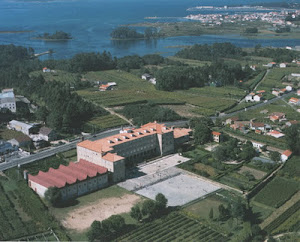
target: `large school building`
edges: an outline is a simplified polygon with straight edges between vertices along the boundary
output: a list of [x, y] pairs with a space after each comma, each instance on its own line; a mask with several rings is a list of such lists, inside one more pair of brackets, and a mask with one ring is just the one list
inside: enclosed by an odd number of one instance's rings
[[[121, 181], [125, 179], [125, 174], [126, 168], [134, 165], [141, 161], [149, 158], [171, 154], [175, 151], [176, 146], [188, 141], [191, 130], [189, 129], [171, 128], [155, 122], [141, 126], [141, 128], [121, 130], [119, 134], [94, 141], [86, 140], [77, 144], [77, 162], [72, 164], [67, 167], [61, 165], [58, 169], [51, 169], [47, 172], [39, 172], [37, 176], [29, 175], [28, 178], [29, 186], [35, 190], [40, 196], [44, 196], [45, 191], [52, 186], [61, 188], [62, 194], [65, 199], [81, 195], [101, 188], [109, 184]], [[92, 172], [88, 173], [89, 169], [93, 169], [92, 167], [99, 167]], [[80, 168], [84, 174], [79, 173]], [[77, 177], [81, 174], [81, 178]]]

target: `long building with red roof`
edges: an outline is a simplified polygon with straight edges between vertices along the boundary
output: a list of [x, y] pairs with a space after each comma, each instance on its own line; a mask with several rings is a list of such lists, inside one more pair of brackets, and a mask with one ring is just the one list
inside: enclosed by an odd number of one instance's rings
[[155, 122], [153, 123], [149, 123], [144, 125], [139, 128], [122, 130], [119, 134], [98, 140], [94, 141], [87, 140], [82, 142], [77, 145], [77, 160], [84, 159], [96, 164], [107, 168], [113, 175], [113, 181], [117, 182], [125, 179], [125, 166], [131, 166], [145, 159], [157, 156], [161, 156], [173, 153], [176, 145], [188, 141], [191, 130], [187, 129], [171, 128], [167, 127], [163, 124], [159, 124]]
[[48, 188], [52, 187], [56, 187], [60, 189], [63, 199], [67, 199], [79, 196], [99, 189], [104, 187], [108, 185], [108, 172], [107, 168], [99, 166], [82, 159], [77, 163], [72, 162], [67, 166], [61, 165], [56, 169], [51, 168], [46, 172], [41, 171], [36, 175], [28, 174], [28, 185], [39, 195], [43, 198]]

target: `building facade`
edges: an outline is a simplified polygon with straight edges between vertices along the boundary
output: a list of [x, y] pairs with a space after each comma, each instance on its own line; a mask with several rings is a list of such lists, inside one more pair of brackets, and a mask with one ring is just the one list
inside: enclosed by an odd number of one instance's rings
[[117, 182], [125, 179], [125, 171], [126, 167], [132, 166], [145, 159], [157, 156], [162, 156], [170, 154], [174, 152], [175, 146], [188, 141], [191, 130], [189, 129], [185, 129], [169, 128], [162, 124], [154, 123], [148, 123], [140, 128], [123, 130], [119, 134], [95, 141], [91, 141], [87, 140], [82, 142], [77, 145], [77, 160], [83, 159], [87, 160], [95, 164], [106, 167], [112, 174], [112, 181]]
[[13, 113], [17, 112], [16, 111], [16, 102], [14, 93], [13, 89], [4, 89], [3, 89], [1, 94], [0, 92], [0, 109], [5, 108], [3, 109], [8, 109]]
[[70, 162], [69, 166], [60, 165], [58, 169], [50, 168], [48, 172], [39, 171], [38, 175], [28, 175], [28, 184], [39, 196], [44, 197], [47, 190], [51, 187], [56, 187], [60, 189], [63, 201], [65, 200], [83, 195], [87, 193], [95, 191], [107, 186], [108, 186], [108, 176], [107, 169], [84, 160], [80, 160], [80, 161], [76, 163]]

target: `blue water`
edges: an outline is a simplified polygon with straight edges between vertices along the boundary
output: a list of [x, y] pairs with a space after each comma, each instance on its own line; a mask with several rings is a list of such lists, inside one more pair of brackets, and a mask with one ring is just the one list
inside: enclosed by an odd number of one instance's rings
[[[165, 48], [168, 46], [189, 45], [198, 43], [231, 42], [242, 47], [252, 47], [259, 43], [265, 46], [274, 46], [278, 47], [287, 45], [291, 46], [300, 45], [299, 40], [252, 40], [241, 37], [237, 35], [217, 36], [207, 35], [190, 37], [188, 36], [167, 38], [163, 39], [148, 41], [111, 41], [109, 35], [113, 29], [120, 25], [148, 21], [157, 21], [159, 20], [145, 20], [144, 17], [152, 16], [165, 17], [172, 17], [174, 18], [159, 21], [187, 21], [181, 18], [196, 12], [189, 12], [185, 9], [192, 7], [202, 5], [212, 5], [219, 6], [235, 4], [249, 4], [249, 1], [243, 0], [214, 0], [213, 3], [209, 0], [99, 0], [43, 0], [39, 1], [29, 0], [0, 0], [0, 31], [29, 30], [36, 31], [32, 33], [8, 34], [0, 34], [0, 44], [10, 44], [21, 45], [27, 47], [33, 47], [36, 52], [41, 52], [51, 49], [55, 50], [54, 58], [65, 58], [70, 57], [79, 52], [110, 51], [113, 55], [118, 57], [127, 55], [136, 54], [142, 55], [150, 53], [160, 53], [166, 56], [172, 55], [180, 49], [176, 48]], [[70, 33], [74, 39], [66, 42], [48, 42], [32, 39], [36, 36], [45, 32], [53, 32], [57, 30], [61, 30]], [[263, 0], [266, 2], [283, 1], [281, 0]]]

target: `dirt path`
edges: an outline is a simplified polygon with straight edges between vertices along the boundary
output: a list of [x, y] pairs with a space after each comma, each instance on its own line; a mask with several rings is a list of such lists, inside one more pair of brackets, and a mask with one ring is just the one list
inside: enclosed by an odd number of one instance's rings
[[116, 112], [111, 108], [105, 107], [103, 107], [104, 109], [110, 113], [110, 114], [115, 115], [129, 123], [130, 125], [134, 126], [134, 124], [128, 119], [124, 116]]
[[121, 197], [105, 198], [100, 199], [93, 203], [83, 207], [74, 210], [68, 213], [67, 217], [61, 222], [65, 227], [69, 229], [73, 229], [81, 232], [85, 230], [90, 227], [94, 220], [102, 221], [102, 220], [106, 219], [112, 215], [114, 215], [129, 212], [132, 206], [141, 200], [141, 197], [133, 194], [128, 194]]

